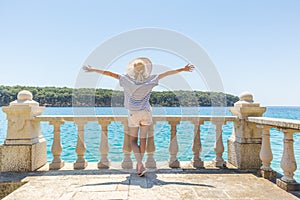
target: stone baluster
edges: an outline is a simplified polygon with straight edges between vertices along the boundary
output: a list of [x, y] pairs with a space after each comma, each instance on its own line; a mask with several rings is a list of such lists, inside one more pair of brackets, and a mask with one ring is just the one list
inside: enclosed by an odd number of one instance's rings
[[49, 124], [54, 126], [54, 136], [52, 145], [51, 150], [51, 151], [53, 155], [53, 159], [51, 163], [49, 165], [49, 169], [54, 170], [60, 169], [64, 166], [64, 162], [61, 158], [60, 156], [62, 152], [62, 147], [60, 135], [60, 127], [63, 123], [64, 125], [64, 121], [50, 121]]
[[79, 121], [75, 121], [76, 126], [77, 124], [78, 130], [78, 135], [76, 149], [77, 159], [75, 163], [74, 164], [74, 169], [83, 169], [87, 167], [87, 162], [84, 157], [84, 155], [86, 151], [86, 147], [84, 141], [84, 127], [87, 122], [88, 121], [82, 120], [77, 120]]
[[282, 157], [281, 162], [281, 167], [283, 171], [283, 175], [281, 179], [276, 179], [276, 184], [281, 188], [288, 191], [299, 191], [300, 189], [300, 184], [295, 181], [294, 176], [294, 172], [296, 171], [297, 167], [297, 166], [294, 153], [294, 144], [293, 135], [295, 131], [296, 130], [286, 129], [280, 129], [278, 130], [284, 133], [284, 148]]
[[169, 167], [174, 168], [178, 168], [180, 167], [180, 163], [177, 158], [178, 148], [177, 133], [176, 126], [181, 122], [179, 121], [172, 121], [168, 120], [169, 125], [170, 123], [171, 129], [171, 133], [169, 149], [170, 154]]
[[102, 130], [101, 134], [100, 145], [99, 152], [100, 150], [100, 157], [101, 157], [99, 162], [98, 163], [98, 168], [101, 169], [108, 169], [110, 165], [110, 161], [108, 159], [109, 146], [108, 141], [108, 127], [111, 121], [107, 120], [99, 120], [98, 122], [101, 126]]
[[273, 156], [271, 148], [270, 137], [270, 127], [266, 126], [260, 126], [259, 128], [263, 129], [262, 130], [262, 145], [260, 153], [260, 158], [262, 161], [262, 165], [261, 169], [265, 171], [272, 171], [272, 168], [270, 167]]
[[226, 167], [226, 163], [223, 158], [222, 155], [224, 151], [224, 146], [222, 136], [222, 127], [224, 124], [224, 120], [222, 120], [213, 122], [215, 124], [216, 128], [216, 138], [214, 146], [214, 149], [216, 156], [213, 160], [212, 163], [213, 161], [214, 166], [219, 167]]
[[200, 137], [200, 125], [204, 123], [204, 121], [202, 120], [200, 121], [195, 121], [191, 122], [194, 124], [194, 137], [192, 149], [194, 155], [191, 161], [192, 166], [196, 168], [203, 168], [204, 166], [204, 164], [200, 157], [201, 151], [202, 151], [202, 147]]
[[293, 142], [294, 144], [293, 135], [293, 131], [288, 129], [284, 129], [286, 130], [279, 130], [282, 131], [284, 134], [284, 148], [282, 157], [281, 162], [281, 167], [284, 172], [284, 174], [281, 180], [288, 183], [292, 183], [295, 182], [294, 177], [293, 179], [294, 173], [295, 170], [296, 172], [297, 167], [294, 154], [294, 147]]
[[270, 166], [273, 159], [273, 156], [271, 148], [270, 137], [270, 128], [272, 127], [265, 125], [257, 125], [256, 124], [257, 128], [261, 129], [262, 135], [262, 143], [260, 153], [260, 158], [262, 162], [262, 167], [261, 165], [260, 172], [261, 176], [267, 179], [273, 178], [276, 177], [276, 173]]
[[133, 162], [131, 158], [131, 153], [132, 149], [130, 141], [129, 129], [128, 125], [128, 121], [123, 121], [124, 129], [124, 135], [123, 148], [124, 158], [121, 165], [123, 169], [132, 169], [133, 167]]
[[152, 125], [150, 125], [148, 132], [147, 144], [146, 148], [147, 154], [147, 159], [145, 164], [147, 168], [156, 168], [156, 162], [154, 158], [155, 147], [154, 138], [154, 124], [155, 126], [154, 121]]

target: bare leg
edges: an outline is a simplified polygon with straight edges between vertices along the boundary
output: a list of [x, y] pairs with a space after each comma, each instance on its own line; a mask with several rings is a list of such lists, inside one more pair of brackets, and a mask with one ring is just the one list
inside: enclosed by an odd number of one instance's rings
[[138, 139], [138, 133], [139, 127], [129, 127], [130, 134], [130, 138], [132, 149], [133, 151], [138, 165], [142, 164], [142, 161], [140, 148], [138, 144], [137, 145]]
[[140, 146], [141, 160], [143, 160], [144, 154], [145, 154], [146, 146], [147, 137], [149, 126], [147, 125], [145, 126], [140, 126]]
[[138, 138], [138, 132], [139, 128], [137, 127], [131, 127], [129, 128], [130, 134], [130, 138], [131, 144], [135, 157], [137, 161], [137, 171], [139, 175], [142, 171], [144, 173], [145, 169], [142, 162], [146, 147], [146, 143], [148, 130], [149, 126], [141, 126], [140, 129], [140, 145], [137, 144]]

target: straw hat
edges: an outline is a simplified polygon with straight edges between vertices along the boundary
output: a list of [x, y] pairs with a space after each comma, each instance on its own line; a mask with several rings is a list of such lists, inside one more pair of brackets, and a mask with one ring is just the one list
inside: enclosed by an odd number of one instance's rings
[[[143, 80], [149, 77], [151, 73], [152, 69], [152, 63], [149, 58], [144, 57], [140, 57], [133, 60], [126, 66], [126, 74], [131, 78], [136, 80], [140, 82], [141, 82], [145, 81]], [[135, 64], [139, 64], [137, 63], [142, 63], [145, 67], [144, 71], [142, 73], [138, 74], [136, 73], [140, 73], [136, 71], [134, 67]]]

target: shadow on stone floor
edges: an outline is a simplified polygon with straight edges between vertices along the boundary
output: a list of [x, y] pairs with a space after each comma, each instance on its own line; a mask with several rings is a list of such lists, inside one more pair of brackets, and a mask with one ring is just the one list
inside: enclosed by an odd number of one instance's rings
[[[76, 170], [70, 169], [72, 170], [53, 170], [45, 171], [23, 172], [0, 172], [0, 182], [16, 181], [20, 181], [26, 177], [43, 176], [61, 176], [76, 175], [80, 176], [81, 175], [106, 175], [129, 174], [134, 174], [136, 173], [134, 169], [127, 169], [129, 170], [123, 169], [86, 169]], [[164, 174], [179, 174], [177, 173], [184, 174], [235, 174], [246, 173], [255, 174], [254, 171], [244, 171], [233, 169], [209, 169], [205, 168], [201, 169], [189, 169], [175, 168], [173, 169], [149, 169], [149, 173]]]
[[126, 177], [126, 180], [118, 182], [109, 182], [101, 183], [87, 184], [82, 186], [92, 186], [111, 185], [119, 184], [126, 185], [132, 185], [139, 186], [142, 188], [151, 188], [156, 185], [156, 186], [171, 185], [193, 186], [200, 187], [206, 187], [215, 188], [215, 187], [210, 185], [204, 184], [200, 184], [185, 182], [182, 181], [178, 182], [173, 181], [167, 182], [169, 181], [163, 181], [158, 179], [156, 173], [152, 172], [148, 172], [144, 177], [140, 177], [136, 174], [130, 174], [130, 175]]

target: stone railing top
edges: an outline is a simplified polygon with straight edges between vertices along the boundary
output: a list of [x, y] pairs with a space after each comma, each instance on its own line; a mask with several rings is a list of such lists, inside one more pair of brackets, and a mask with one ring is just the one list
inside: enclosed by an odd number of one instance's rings
[[248, 122], [252, 122], [258, 124], [264, 125], [268, 125], [274, 127], [288, 129], [300, 130], [300, 120], [283, 119], [279, 118], [260, 117], [248, 117], [247, 120]]
[[[93, 121], [97, 121], [101, 119], [103, 119], [113, 121], [122, 120], [127, 120], [128, 116], [126, 115], [39, 115], [41, 116], [36, 116], [36, 119], [40, 121], [74, 121], [78, 120]], [[230, 121], [236, 121], [238, 117], [234, 116], [202, 116], [186, 115], [180, 116], [182, 115], [154, 115], [153, 117], [153, 121], [195, 121], [199, 120], [204, 121], [221, 121], [225, 122]]]

